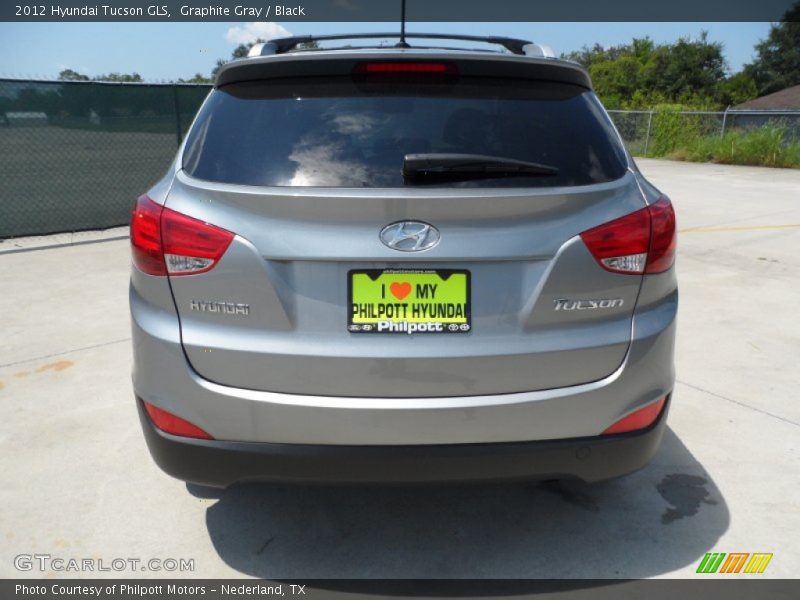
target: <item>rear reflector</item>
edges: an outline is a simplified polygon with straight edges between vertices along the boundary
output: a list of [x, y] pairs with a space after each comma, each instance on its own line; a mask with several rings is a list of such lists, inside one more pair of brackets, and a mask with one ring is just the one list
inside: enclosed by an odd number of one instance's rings
[[140, 196], [132, 215], [130, 234], [134, 264], [142, 271], [148, 274], [157, 276], [198, 274], [209, 271], [218, 262], [233, 240], [234, 234], [228, 231], [161, 206], [146, 196]]
[[644, 208], [584, 232], [580, 236], [601, 267], [611, 272], [631, 274], [658, 273], [668, 270], [674, 262], [676, 243], [676, 227], [674, 210], [668, 198], [664, 197]]
[[142, 400], [145, 409], [150, 418], [157, 428], [167, 433], [178, 436], [205, 439], [213, 439], [213, 437], [203, 430], [189, 422]]
[[666, 401], [666, 396], [630, 414], [616, 422], [602, 432], [603, 435], [615, 434], [633, 431], [643, 429], [648, 427], [654, 423], [660, 415]]
[[363, 62], [356, 65], [353, 72], [358, 75], [391, 74], [399, 74], [452, 75], [456, 73], [456, 67], [451, 63], [435, 62], [382, 61], [378, 62]]

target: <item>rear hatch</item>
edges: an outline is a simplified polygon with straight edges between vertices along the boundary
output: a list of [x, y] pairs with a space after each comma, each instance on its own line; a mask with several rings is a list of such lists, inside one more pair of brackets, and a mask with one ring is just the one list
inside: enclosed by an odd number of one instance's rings
[[[170, 277], [186, 356], [198, 374], [211, 381], [240, 388], [300, 394], [366, 397], [430, 397], [508, 393], [569, 386], [601, 379], [620, 367], [630, 342], [632, 315], [642, 276], [610, 272], [598, 264], [579, 234], [645, 206], [610, 122], [590, 89], [572, 82], [463, 75], [463, 62], [452, 61], [444, 70], [396, 74], [390, 69], [373, 78], [362, 73], [233, 82], [213, 91], [189, 134], [179, 170], [165, 206], [236, 234], [220, 261], [205, 273]], [[541, 164], [542, 169], [468, 168], [403, 176], [410, 156], [437, 157], [469, 154]]]

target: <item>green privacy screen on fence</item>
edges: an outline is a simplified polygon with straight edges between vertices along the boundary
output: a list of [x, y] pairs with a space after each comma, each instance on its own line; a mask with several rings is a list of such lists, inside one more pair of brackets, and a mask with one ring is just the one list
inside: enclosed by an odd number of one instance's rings
[[107, 228], [126, 224], [133, 201], [159, 179], [172, 161], [178, 144], [210, 88], [206, 85], [162, 84], [129, 84], [90, 82], [49, 82], [0, 79], [0, 238], [39, 234]]

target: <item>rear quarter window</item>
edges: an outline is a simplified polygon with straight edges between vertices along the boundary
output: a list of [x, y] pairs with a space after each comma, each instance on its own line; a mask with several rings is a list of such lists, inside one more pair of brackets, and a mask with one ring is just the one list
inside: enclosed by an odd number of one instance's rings
[[261, 186], [296, 187], [400, 187], [419, 184], [403, 180], [403, 157], [411, 153], [457, 153], [480, 154], [553, 165], [559, 173], [547, 176], [508, 176], [439, 182], [430, 187], [514, 187], [575, 186], [612, 181], [626, 173], [626, 157], [613, 128], [593, 92], [570, 84], [467, 77], [455, 82], [393, 81], [366, 84], [341, 77], [236, 83], [214, 90], [202, 109], [188, 137], [183, 157], [183, 168], [194, 177], [215, 182]]

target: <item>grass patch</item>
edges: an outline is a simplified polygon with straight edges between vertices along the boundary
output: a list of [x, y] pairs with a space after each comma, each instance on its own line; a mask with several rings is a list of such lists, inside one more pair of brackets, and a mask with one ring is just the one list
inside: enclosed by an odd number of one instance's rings
[[717, 163], [789, 168], [800, 168], [800, 140], [788, 140], [785, 128], [774, 126], [766, 126], [746, 131], [732, 131], [723, 136], [708, 136], [699, 138], [694, 142], [667, 154], [668, 158], [698, 162], [712, 162]]
[[660, 106], [652, 116], [652, 127], [649, 151], [654, 156], [665, 156], [676, 150], [695, 144], [701, 135], [700, 120], [696, 115], [689, 115], [682, 112], [682, 106]]
[[786, 168], [800, 168], [800, 141], [789, 139], [786, 129], [776, 126], [766, 126], [744, 131], [731, 131], [723, 136], [715, 135], [700, 136], [687, 140], [661, 155], [671, 159], [695, 162], [708, 162], [724, 164], [747, 165]]

